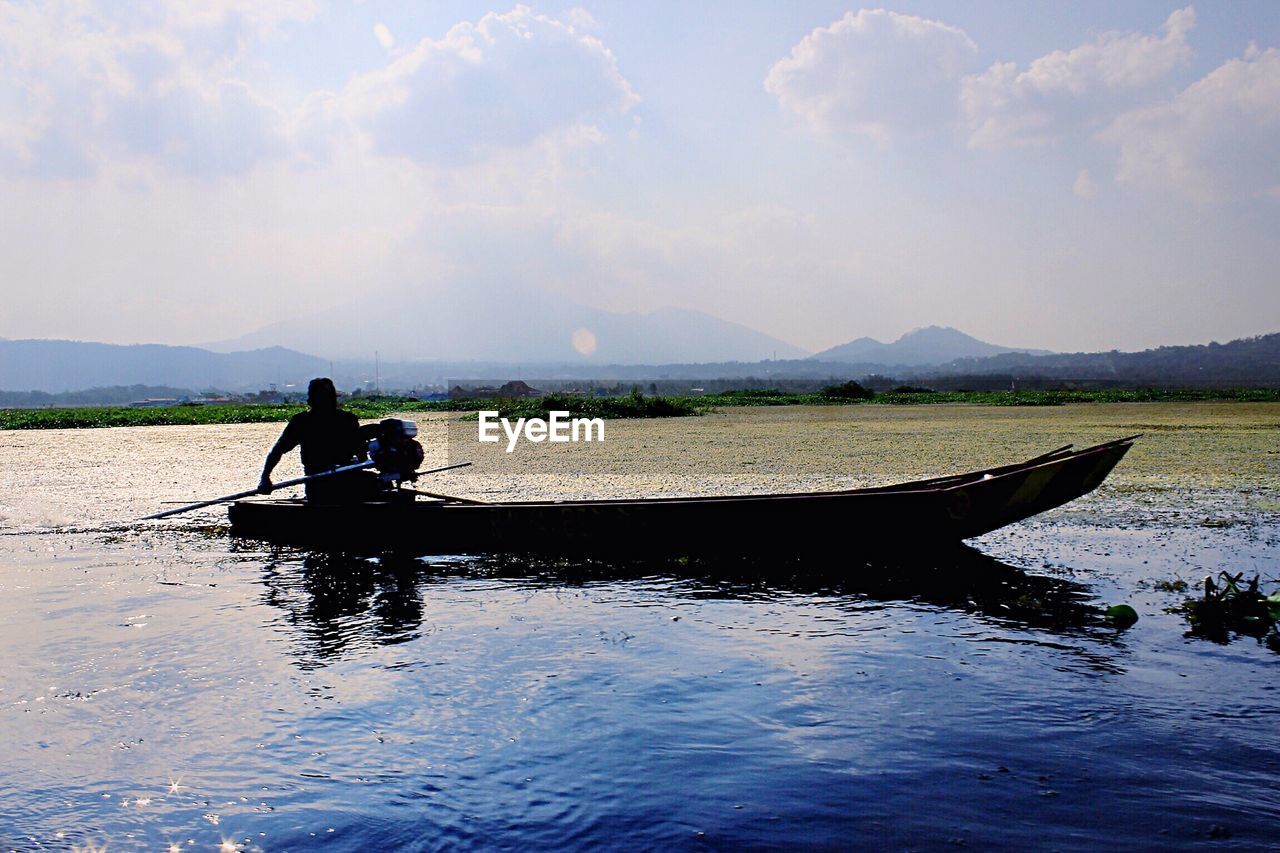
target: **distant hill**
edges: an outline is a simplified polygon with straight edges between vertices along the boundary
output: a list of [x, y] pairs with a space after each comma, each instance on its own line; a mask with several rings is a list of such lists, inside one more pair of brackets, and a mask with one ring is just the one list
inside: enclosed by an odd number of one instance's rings
[[1015, 352], [1041, 354], [1047, 354], [1047, 350], [1029, 350], [1006, 347], [984, 342], [950, 327], [930, 326], [908, 332], [892, 343], [884, 343], [868, 337], [863, 337], [815, 354], [811, 358], [817, 361], [912, 367], [944, 364], [961, 358], [980, 358]]
[[54, 393], [39, 391], [0, 391], [0, 408], [28, 408], [71, 407], [105, 405], [124, 405], [146, 399], [195, 397], [199, 394], [192, 389], [163, 386], [132, 385], [124, 386], [96, 387], [87, 389]]
[[870, 337], [861, 337], [816, 354], [810, 357], [815, 360], [842, 362], [859, 362], [866, 361], [868, 355], [880, 352], [891, 346], [875, 339]]
[[308, 377], [325, 373], [329, 363], [323, 359], [279, 347], [229, 353], [215, 353], [200, 348], [146, 344], [126, 346], [66, 340], [0, 340], [0, 390], [56, 393], [97, 387], [140, 385], [203, 389], [216, 388], [232, 391], [259, 390], [275, 383], [306, 382]]
[[[816, 387], [835, 381], [875, 377], [876, 387], [904, 380], [937, 388], [1030, 386], [1055, 387], [1059, 385], [1187, 387], [1208, 386], [1280, 387], [1280, 337], [1279, 333], [1216, 344], [1162, 347], [1144, 351], [1037, 355], [1013, 352], [914, 367], [879, 363], [817, 360], [813, 358], [745, 361], [593, 364], [575, 361], [519, 362], [502, 360], [390, 361], [384, 351], [378, 375], [371, 358], [329, 361], [280, 347], [220, 354], [197, 348], [156, 345], [119, 346], [75, 341], [0, 340], [0, 392], [36, 392], [56, 394], [93, 389], [83, 395], [55, 400], [28, 393], [0, 394], [0, 405], [32, 405], [118, 402], [126, 389], [111, 387], [141, 385], [202, 391], [213, 388], [233, 392], [256, 391], [274, 384], [302, 389], [311, 376], [332, 375], [340, 389], [371, 388], [376, 374], [385, 390], [446, 384], [461, 379], [589, 380], [606, 385], [617, 382], [648, 385], [651, 380], [687, 380], [700, 387], [780, 387], [789, 382], [806, 381]], [[136, 396], [182, 396], [139, 392]]]
[[1215, 342], [1205, 345], [1166, 346], [1142, 351], [1035, 355], [1008, 353], [980, 359], [957, 359], [935, 371], [940, 375], [995, 375], [1066, 380], [1111, 380], [1127, 384], [1186, 385], [1217, 384], [1280, 385], [1280, 333], [1233, 340], [1225, 345]]
[[225, 351], [279, 345], [336, 359], [371, 359], [376, 350], [384, 360], [405, 361], [429, 360], [575, 364], [709, 362], [801, 358], [808, 354], [805, 350], [745, 326], [690, 309], [664, 308], [648, 313], [616, 313], [582, 305], [559, 295], [541, 291], [521, 290], [497, 296], [489, 289], [443, 286], [333, 309], [276, 323], [236, 339], [205, 344], [210, 350]]

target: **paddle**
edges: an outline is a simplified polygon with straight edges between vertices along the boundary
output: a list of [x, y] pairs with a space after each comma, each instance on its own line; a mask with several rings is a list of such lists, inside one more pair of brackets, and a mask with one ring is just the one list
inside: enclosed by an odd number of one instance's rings
[[[249, 497], [260, 493], [257, 488], [198, 502], [146, 516], [138, 520], [154, 520], [225, 502]], [[314, 481], [321, 478], [372, 467], [377, 463], [369, 461], [343, 466], [319, 473], [289, 480], [274, 484], [270, 491]], [[412, 473], [407, 479], [414, 479], [421, 476], [469, 466], [470, 461]]]
[[402, 490], [412, 494], [441, 500], [447, 502], [474, 505], [488, 505], [487, 502], [450, 495], [406, 488]]
[[1044, 461], [1067, 452], [1075, 445], [1068, 444], [1030, 459], [1024, 464], [1029, 464]]

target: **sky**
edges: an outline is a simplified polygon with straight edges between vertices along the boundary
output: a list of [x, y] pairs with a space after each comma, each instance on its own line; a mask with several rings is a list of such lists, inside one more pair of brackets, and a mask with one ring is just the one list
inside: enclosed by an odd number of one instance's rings
[[1221, 341], [1280, 330], [1280, 3], [903, 2], [863, 7], [827, 2], [585, 2], [580, 6], [270, 0], [0, 2], [0, 337], [188, 344], [229, 339], [287, 318], [350, 304], [352, 310], [394, 312], [406, 294], [545, 292], [611, 311], [651, 311], [668, 305], [705, 311], [815, 351], [866, 335], [887, 341], [921, 325], [951, 325], [991, 342], [1072, 352]]

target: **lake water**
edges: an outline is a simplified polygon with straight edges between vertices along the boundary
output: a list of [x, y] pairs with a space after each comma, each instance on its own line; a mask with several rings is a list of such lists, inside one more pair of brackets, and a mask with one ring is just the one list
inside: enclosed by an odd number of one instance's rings
[[[1072, 849], [1280, 846], [1280, 655], [1250, 637], [1222, 645], [1187, 636], [1184, 617], [1163, 611], [1185, 597], [1154, 585], [1228, 569], [1275, 579], [1280, 543], [1278, 406], [1237, 408], [1075, 407], [1053, 411], [750, 410], [713, 420], [617, 423], [612, 453], [560, 482], [548, 463], [448, 474], [434, 486], [480, 497], [520, 493], [675, 492], [903, 479], [1029, 456], [1062, 444], [1150, 430], [1102, 490], [1066, 508], [975, 541], [972, 549], [918, 564], [807, 566], [791, 581], [762, 580], [748, 568], [542, 563], [451, 556], [356, 561], [230, 540], [220, 508], [143, 525], [120, 522], [164, 507], [162, 500], [192, 500], [250, 487], [278, 425], [0, 433], [0, 849], [423, 849], [997, 847]], [[681, 470], [682, 445], [704, 441], [718, 429], [743, 465]], [[1123, 633], [1099, 623], [1099, 606], [1130, 602], [1143, 618]]]

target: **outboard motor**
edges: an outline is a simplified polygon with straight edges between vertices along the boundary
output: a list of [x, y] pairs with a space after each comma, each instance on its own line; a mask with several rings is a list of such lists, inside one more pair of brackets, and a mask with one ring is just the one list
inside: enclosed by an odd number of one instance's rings
[[368, 454], [384, 481], [397, 483], [402, 480], [409, 479], [423, 462], [425, 452], [416, 440], [417, 424], [411, 421], [387, 417], [378, 424], [377, 435], [368, 442]]

